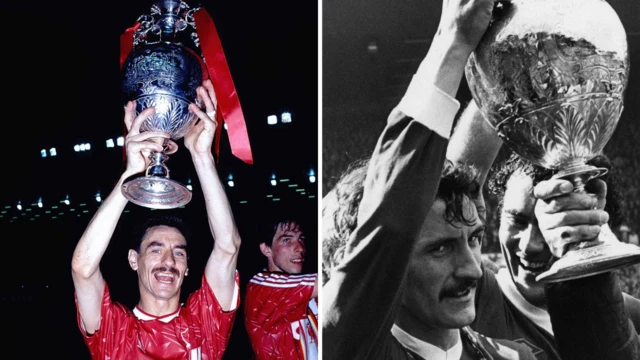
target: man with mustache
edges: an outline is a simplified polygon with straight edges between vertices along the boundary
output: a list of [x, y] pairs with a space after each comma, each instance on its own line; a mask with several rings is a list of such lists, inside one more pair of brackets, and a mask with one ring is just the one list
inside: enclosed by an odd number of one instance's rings
[[474, 170], [445, 161], [445, 153], [452, 124], [459, 105], [455, 98], [467, 59], [488, 26], [494, 4], [493, 0], [444, 0], [440, 24], [429, 51], [412, 80], [403, 98], [390, 115], [368, 165], [361, 202], [357, 214], [357, 225], [347, 242], [343, 259], [331, 273], [329, 281], [323, 286], [323, 358], [332, 359], [534, 359], [526, 346], [508, 341], [490, 339], [471, 330], [468, 326], [475, 317], [474, 298], [478, 280], [482, 277], [480, 246], [484, 233], [484, 224], [478, 215], [473, 199], [478, 196], [479, 188]]
[[201, 287], [190, 295], [184, 307], [180, 303], [181, 286], [189, 271], [187, 259], [187, 232], [179, 219], [169, 218], [143, 224], [140, 242], [129, 251], [128, 260], [132, 269], [137, 272], [140, 300], [133, 311], [111, 299], [109, 289], [100, 270], [100, 263], [122, 213], [128, 202], [121, 192], [121, 184], [129, 177], [144, 171], [148, 167], [150, 151], [162, 151], [162, 145], [153, 141], [153, 138], [168, 138], [168, 134], [150, 131], [140, 133], [140, 126], [155, 110], [149, 107], [135, 117], [135, 103], [129, 102], [126, 107], [124, 120], [128, 131], [125, 142], [127, 161], [126, 168], [113, 190], [97, 211], [76, 246], [72, 261], [72, 274], [74, 285], [79, 327], [93, 359], [173, 359], [206, 360], [221, 359], [228, 342], [239, 299], [236, 267], [240, 238], [224, 189], [220, 181], [211, 149], [216, 127], [215, 119], [216, 97], [210, 80], [206, 80], [197, 90], [199, 100], [206, 106], [205, 112], [192, 103], [189, 109], [199, 117], [184, 138], [184, 144], [189, 151], [202, 188], [211, 232], [215, 242], [203, 274]]
[[[606, 191], [601, 180], [594, 181], [589, 188], [598, 195], [570, 195], [571, 187], [558, 191], [565, 181], [544, 181], [552, 172], [535, 166], [514, 154], [505, 163], [497, 164], [488, 180], [489, 188], [501, 198], [500, 240], [509, 265], [496, 275], [485, 266], [476, 291], [476, 318], [470, 326], [479, 333], [496, 338], [510, 339], [528, 345], [538, 360], [633, 359], [637, 358], [639, 341], [636, 334], [640, 321], [640, 301], [622, 292], [612, 272], [571, 281], [548, 285], [535, 282], [535, 276], [545, 269], [548, 261], [563, 254], [565, 245], [575, 239], [592, 238], [594, 233], [589, 227], [596, 227], [595, 234], [608, 217], [602, 209], [607, 199], [605, 210], [614, 214], [611, 220], [615, 221], [615, 191]], [[331, 271], [340, 264], [346, 245], [346, 240], [357, 225], [357, 212], [363, 190], [368, 160], [360, 160], [350, 166], [323, 200], [323, 270], [325, 283], [331, 276]], [[447, 156], [458, 163], [472, 164], [480, 169], [479, 180], [484, 183], [501, 144], [493, 129], [482, 118], [473, 102], [465, 110], [450, 141]], [[484, 199], [480, 196], [474, 200], [480, 212], [484, 216]], [[592, 165], [609, 168], [602, 157], [597, 157]], [[572, 236], [563, 238], [557, 229], [569, 230]], [[591, 225], [579, 224], [589, 222], [588, 218], [594, 219]], [[558, 205], [566, 206], [566, 210], [559, 210]]]
[[245, 308], [245, 325], [257, 360], [303, 360], [318, 359], [318, 308], [317, 304], [318, 288], [318, 274], [302, 274], [303, 266], [306, 254], [305, 236], [300, 222], [288, 218], [273, 222], [265, 239], [260, 244], [260, 250], [267, 259], [267, 269], [253, 276], [247, 286]]

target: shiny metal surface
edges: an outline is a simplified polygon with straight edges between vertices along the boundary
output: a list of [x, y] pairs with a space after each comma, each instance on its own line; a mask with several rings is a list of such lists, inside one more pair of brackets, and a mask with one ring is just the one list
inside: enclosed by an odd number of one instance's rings
[[203, 81], [206, 73], [201, 56], [198, 52], [199, 43], [192, 14], [200, 8], [190, 8], [184, 1], [162, 0], [153, 5], [150, 12], [139, 17], [138, 21], [140, 25], [134, 34], [132, 50], [127, 57], [122, 67], [122, 93], [125, 103], [131, 100], [136, 100], [136, 114], [151, 106], [155, 107], [155, 113], [145, 120], [139, 131], [158, 131], [170, 134], [172, 138], [164, 143], [165, 150], [161, 153], [151, 154], [152, 163], [147, 170], [145, 175], [130, 181], [123, 185], [123, 194], [131, 201], [139, 205], [152, 208], [164, 209], [182, 206], [191, 200], [191, 192], [180, 183], [169, 179], [169, 171], [164, 164], [167, 155], [176, 152], [178, 147], [175, 141], [183, 137], [197, 117], [187, 109], [192, 102], [198, 104], [196, 89]]
[[157, 43], [144, 46], [131, 52], [123, 67], [123, 91], [125, 99], [137, 101], [136, 114], [151, 106], [155, 106], [155, 113], [148, 118], [141, 126], [141, 131], [159, 131], [169, 133], [172, 139], [176, 140], [183, 137], [191, 124], [197, 117], [189, 111], [188, 106], [192, 103], [196, 103], [196, 88], [203, 82], [203, 72], [200, 61], [194, 53], [181, 45], [170, 43]]
[[[577, 191], [584, 191], [584, 186], [590, 179], [604, 174], [607, 170], [586, 165], [587, 161], [600, 154], [616, 128], [623, 109], [624, 92], [629, 78], [629, 63], [626, 34], [619, 17], [605, 0], [513, 0], [499, 3], [494, 12], [494, 18], [478, 47], [471, 56], [464, 71], [473, 97], [485, 118], [490, 123], [507, 146], [519, 155], [539, 166], [556, 170], [555, 178], [567, 178], [573, 182]], [[539, 281], [560, 281], [587, 276], [640, 261], [640, 248], [619, 242], [612, 233], [600, 236], [594, 247], [581, 243], [556, 262], [549, 271], [538, 276]]]
[[188, 189], [178, 182], [167, 178], [150, 176], [136, 178], [123, 184], [122, 190], [125, 195], [131, 202], [140, 206], [157, 209], [170, 209], [186, 205], [192, 199], [192, 193]]
[[553, 169], [565, 169], [582, 165], [601, 152], [615, 130], [623, 108], [623, 97], [629, 74], [629, 63], [625, 31], [616, 13], [605, 0], [514, 0], [510, 3], [503, 3], [495, 12], [494, 20], [476, 50], [469, 59], [466, 69], [466, 77], [474, 98], [482, 112], [508, 146], [537, 165]]

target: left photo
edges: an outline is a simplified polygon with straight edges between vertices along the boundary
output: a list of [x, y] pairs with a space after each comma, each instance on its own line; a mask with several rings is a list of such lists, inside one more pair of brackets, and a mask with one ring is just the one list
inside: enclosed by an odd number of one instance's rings
[[76, 0], [61, 3], [36, 0], [6, 4], [2, 10], [6, 35], [5, 76], [5, 169], [0, 196], [0, 236], [9, 255], [8, 277], [0, 286], [0, 313], [5, 331], [1, 345], [24, 358], [111, 359], [318, 359], [318, 119], [318, 4], [285, 0], [277, 3], [174, 0], [115, 1], [91, 6]]

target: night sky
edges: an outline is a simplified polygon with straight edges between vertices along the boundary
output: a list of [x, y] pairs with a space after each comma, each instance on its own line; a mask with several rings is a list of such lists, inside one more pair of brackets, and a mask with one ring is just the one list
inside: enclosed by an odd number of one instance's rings
[[[10, 2], [2, 5], [3, 61], [3, 180], [0, 189], [0, 235], [8, 257], [5, 280], [0, 287], [0, 315], [6, 320], [0, 343], [5, 351], [15, 350], [26, 354], [22, 358], [46, 358], [89, 359], [76, 323], [70, 269], [71, 255], [76, 243], [98, 205], [94, 198], [98, 192], [106, 198], [122, 171], [122, 148], [106, 149], [105, 140], [123, 135], [120, 68], [118, 63], [120, 34], [151, 8], [152, 1], [112, 1], [104, 2], [35, 0]], [[318, 16], [317, 3], [287, 0], [274, 2], [230, 1], [206, 1], [202, 3], [214, 20], [243, 110], [254, 155], [255, 165], [245, 164], [230, 154], [228, 140], [223, 133], [217, 171], [225, 179], [232, 173], [235, 185], [227, 190], [243, 241], [238, 267], [243, 287], [250, 277], [267, 264], [258, 250], [258, 242], [264, 234], [264, 224], [273, 214], [294, 213], [305, 224], [308, 236], [306, 272], [317, 272], [317, 182], [310, 182], [309, 174], [318, 172]], [[197, 287], [213, 242], [209, 233], [201, 197], [187, 150], [182, 147], [167, 162], [173, 179], [184, 183], [191, 179], [195, 197], [185, 208], [174, 211], [188, 219], [197, 237], [190, 246], [190, 274], [183, 287], [183, 297]], [[133, 224], [150, 210], [130, 204], [120, 222], [102, 263], [102, 271], [115, 299], [129, 306], [135, 305], [137, 298], [136, 276], [126, 262], [127, 239]], [[249, 359], [251, 353], [242, 322], [242, 312], [238, 312], [236, 324], [225, 359]], [[279, 115], [286, 110], [292, 114], [293, 122], [288, 124], [267, 125], [267, 115]], [[73, 145], [90, 142], [91, 152], [74, 153]], [[57, 156], [42, 158], [39, 151], [56, 147]], [[72, 213], [59, 202], [70, 196]], [[44, 203], [43, 209], [35, 205], [41, 197]], [[277, 187], [270, 184], [273, 174], [277, 180]], [[19, 200], [24, 206], [22, 211], [15, 208]]]

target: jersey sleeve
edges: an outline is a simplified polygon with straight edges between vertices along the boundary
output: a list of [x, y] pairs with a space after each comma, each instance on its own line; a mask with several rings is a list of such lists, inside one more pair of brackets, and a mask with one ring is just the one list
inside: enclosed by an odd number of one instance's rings
[[77, 304], [77, 296], [76, 299], [77, 323], [93, 359], [102, 359], [112, 357], [116, 348], [120, 348], [123, 350], [124, 339], [132, 336], [134, 318], [132, 313], [120, 303], [112, 302], [107, 284], [105, 281], [101, 309], [101, 315], [99, 329], [92, 334], [88, 334], [84, 327]]
[[207, 348], [205, 351], [210, 354], [214, 354], [215, 359], [221, 358], [227, 346], [231, 332], [237, 309], [240, 303], [239, 292], [239, 275], [236, 271], [234, 295], [234, 305], [230, 311], [224, 311], [219, 303], [206, 279], [206, 276], [203, 274], [201, 287], [189, 296], [185, 305], [186, 310], [191, 318], [191, 322], [199, 324], [202, 334], [203, 341], [202, 346]]
[[289, 275], [274, 273], [259, 273], [251, 279], [247, 287], [245, 306], [245, 326], [257, 359], [298, 359], [294, 328], [301, 320], [306, 318], [308, 305], [312, 297], [317, 274], [297, 275]]

